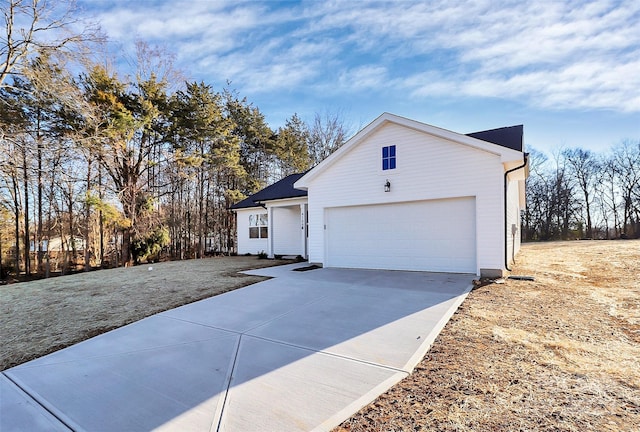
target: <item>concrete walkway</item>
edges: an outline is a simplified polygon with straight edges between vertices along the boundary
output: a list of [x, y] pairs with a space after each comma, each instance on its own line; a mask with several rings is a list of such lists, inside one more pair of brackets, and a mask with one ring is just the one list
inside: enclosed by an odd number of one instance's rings
[[0, 376], [0, 432], [77, 430], [96, 431], [285, 431], [330, 430], [412, 371], [471, 288], [472, 275], [365, 270], [321, 269], [299, 272], [291, 269], [307, 265], [303, 263], [247, 272], [275, 277], [264, 282], [161, 313], [3, 372]]

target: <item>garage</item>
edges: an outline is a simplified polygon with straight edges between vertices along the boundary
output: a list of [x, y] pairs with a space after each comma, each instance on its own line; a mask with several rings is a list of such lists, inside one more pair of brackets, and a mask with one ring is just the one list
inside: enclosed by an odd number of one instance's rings
[[351, 206], [326, 208], [325, 212], [326, 230], [326, 247], [325, 267], [366, 268], [444, 272], [473, 273], [477, 271], [476, 258], [475, 197], [393, 203], [376, 205]]

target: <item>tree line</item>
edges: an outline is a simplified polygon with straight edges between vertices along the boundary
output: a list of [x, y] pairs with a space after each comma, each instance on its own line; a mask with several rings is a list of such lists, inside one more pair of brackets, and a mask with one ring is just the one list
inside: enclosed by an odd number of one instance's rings
[[[0, 252], [2, 272], [48, 275], [52, 270], [71, 271], [79, 264], [85, 268], [127, 265], [145, 260], [199, 258], [209, 254], [230, 254], [235, 252], [235, 219], [228, 206], [290, 173], [305, 171], [342, 145], [348, 132], [340, 114], [317, 114], [309, 125], [294, 113], [281, 128], [271, 128], [260, 110], [228, 86], [218, 90], [205, 82], [185, 81], [174, 67], [172, 55], [138, 41], [132, 76], [118, 74], [106, 58], [95, 59], [85, 55], [87, 44], [101, 44], [97, 30], [69, 36], [58, 31], [73, 24], [68, 11], [59, 18], [51, 19], [47, 4], [34, 0], [11, 0], [5, 19], [6, 36], [0, 49], [0, 191]], [[48, 29], [39, 40], [36, 31], [17, 31], [16, 21], [31, 21], [30, 29]]]
[[[0, 276], [8, 272], [47, 275], [52, 271], [69, 272], [77, 267], [122, 266], [145, 260], [198, 258], [210, 254], [231, 254], [235, 252], [235, 219], [228, 206], [284, 176], [309, 169], [337, 149], [351, 132], [339, 113], [317, 114], [310, 124], [293, 114], [282, 127], [270, 128], [261, 110], [228, 86], [217, 89], [211, 84], [183, 79], [170, 54], [139, 41], [129, 69], [132, 75], [123, 74], [110, 64], [114, 60], [99, 54], [105, 41], [96, 25], [80, 25], [74, 18], [73, 5], [57, 10], [38, 0], [10, 0], [4, 11], [5, 32], [0, 40]], [[625, 140], [603, 155], [578, 148], [559, 150], [550, 157], [533, 149], [529, 155], [530, 175], [527, 181], [527, 206], [522, 215], [524, 241], [582, 238], [640, 238], [640, 140]]]
[[529, 157], [530, 174], [526, 184], [526, 209], [523, 215], [523, 241], [543, 240], [640, 238], [640, 140], [625, 139], [601, 155], [578, 147], [558, 150], [550, 157], [536, 150], [531, 151]]

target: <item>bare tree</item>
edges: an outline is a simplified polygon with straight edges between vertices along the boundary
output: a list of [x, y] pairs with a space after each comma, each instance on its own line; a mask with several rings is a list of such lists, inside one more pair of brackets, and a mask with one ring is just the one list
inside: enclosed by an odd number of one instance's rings
[[616, 199], [617, 199], [615, 180], [616, 176], [611, 159], [605, 156], [601, 156], [599, 160], [599, 167], [594, 192], [598, 210], [597, 214], [604, 225], [601, 228], [606, 239], [610, 239], [612, 227], [616, 237], [618, 234], [618, 216]]
[[640, 187], [640, 141], [625, 140], [613, 149], [612, 157], [613, 167], [617, 175], [618, 187], [622, 198], [623, 210], [624, 208], [622, 228], [624, 236], [640, 237], [640, 200], [638, 200], [638, 190]]
[[79, 51], [82, 43], [101, 39], [98, 27], [87, 23], [79, 34], [71, 31], [72, 27], [80, 21], [77, 17], [75, 1], [60, 2], [43, 0], [3, 0], [8, 2], [7, 8], [3, 7], [4, 33], [0, 37], [0, 88], [9, 85], [4, 81], [11, 75], [21, 75], [28, 62], [30, 55], [57, 52], [67, 49], [69, 53]]
[[316, 113], [311, 127], [309, 127], [309, 136], [308, 147], [313, 166], [318, 164], [341, 146], [347, 139], [349, 133], [349, 129], [340, 113], [333, 113], [327, 112], [323, 115]]
[[586, 219], [586, 236], [593, 239], [592, 207], [597, 179], [598, 173], [600, 169], [597, 156], [589, 151], [578, 148], [576, 149], [568, 149], [563, 152], [563, 156], [569, 169], [569, 173], [577, 183], [582, 193], [584, 207]]
[[525, 213], [525, 240], [544, 240], [552, 238], [553, 216], [553, 206], [549, 197], [552, 195], [553, 183], [547, 169], [548, 159], [545, 154], [531, 148], [529, 159], [530, 175], [526, 181], [527, 192], [526, 196], [527, 202]]
[[537, 240], [566, 239], [578, 235], [582, 237], [583, 233], [580, 221], [575, 217], [579, 208], [575, 193], [576, 185], [569, 173], [568, 164], [564, 152], [560, 151], [555, 154], [552, 162], [545, 155], [532, 149], [530, 153], [530, 175], [527, 181], [527, 207], [525, 215], [526, 231], [526, 240]]

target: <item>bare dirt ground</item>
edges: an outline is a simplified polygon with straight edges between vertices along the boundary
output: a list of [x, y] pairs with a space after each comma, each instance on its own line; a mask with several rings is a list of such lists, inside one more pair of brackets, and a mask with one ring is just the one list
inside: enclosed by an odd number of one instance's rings
[[583, 241], [524, 244], [511, 274], [535, 276], [535, 282], [508, 280], [501, 284], [490, 284], [475, 289], [444, 329], [430, 350], [412, 374], [337, 428], [334, 432], [377, 431], [640, 431], [640, 240], [623, 241]]
[[283, 264], [292, 262], [279, 260], [259, 260], [253, 257], [219, 257], [196, 260], [166, 262], [127, 268], [104, 270], [21, 283], [0, 286], [0, 370], [14, 366], [156, 313], [257, 282], [266, 279], [237, 273], [244, 270]]

